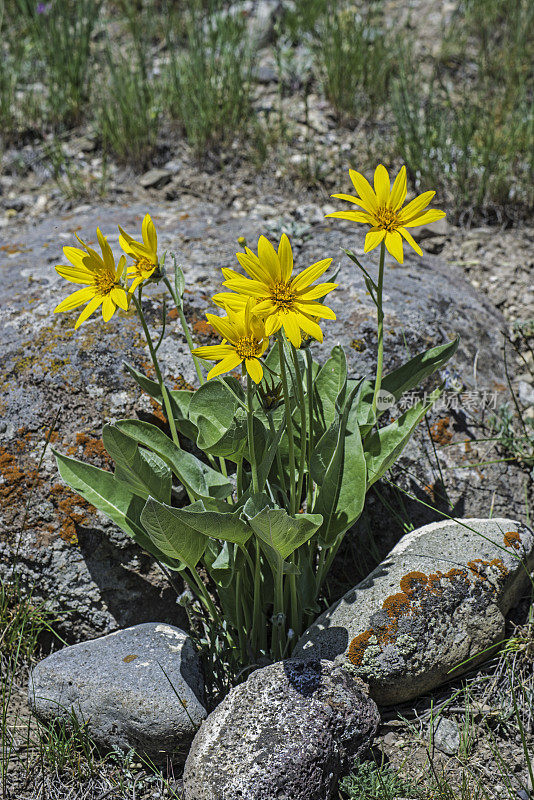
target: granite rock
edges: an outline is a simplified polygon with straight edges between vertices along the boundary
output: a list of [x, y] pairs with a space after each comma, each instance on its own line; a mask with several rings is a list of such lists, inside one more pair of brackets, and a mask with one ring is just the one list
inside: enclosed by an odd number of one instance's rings
[[58, 717], [68, 719], [73, 712], [80, 723], [86, 724], [89, 736], [102, 749], [120, 748], [125, 751], [132, 749], [158, 762], [174, 755], [185, 757], [187, 747], [206, 714], [204, 706], [204, 686], [199, 657], [188, 635], [176, 627], [154, 623], [146, 623], [65, 648], [48, 656], [31, 671], [28, 694], [30, 705], [41, 720], [51, 722]]
[[376, 706], [369, 698], [364, 684], [328, 662], [314, 661], [304, 662], [291, 660], [276, 663], [255, 671], [244, 684], [235, 687], [205, 721], [196, 735], [186, 762], [184, 777], [185, 799], [190, 800], [308, 800], [315, 798], [327, 800], [333, 796], [339, 776], [349, 767], [351, 758], [362, 755], [369, 746], [378, 726], [379, 718]]
[[528, 570], [534, 568], [534, 535], [530, 529], [515, 520], [498, 518], [438, 522], [423, 527], [404, 536], [381, 564], [364, 580], [321, 615], [297, 643], [293, 656], [299, 658], [326, 658], [345, 665], [353, 673], [369, 683], [371, 696], [383, 705], [404, 702], [427, 692], [472, 667], [488, 654], [483, 652], [504, 638], [505, 614], [517, 603], [529, 582]]

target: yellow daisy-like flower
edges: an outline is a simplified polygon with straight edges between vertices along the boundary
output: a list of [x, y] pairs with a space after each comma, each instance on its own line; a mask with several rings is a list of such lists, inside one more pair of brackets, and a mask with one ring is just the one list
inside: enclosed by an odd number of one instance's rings
[[403, 237], [420, 256], [424, 255], [407, 228], [425, 225], [445, 217], [445, 212], [437, 209], [425, 209], [435, 195], [435, 191], [428, 191], [416, 197], [402, 208], [407, 192], [406, 169], [403, 165], [391, 188], [389, 173], [381, 163], [376, 169], [374, 176], [374, 190], [364, 176], [354, 170], [349, 170], [350, 177], [359, 195], [335, 194], [332, 197], [348, 201], [359, 207], [361, 211], [340, 211], [325, 215], [370, 225], [371, 227], [366, 236], [364, 251], [368, 253], [384, 241], [388, 251], [399, 263], [403, 263]]
[[72, 247], [64, 247], [62, 251], [72, 266], [57, 265], [55, 269], [63, 278], [74, 283], [84, 284], [85, 288], [78, 290], [57, 305], [53, 313], [71, 310], [87, 302], [87, 304], [79, 316], [75, 324], [76, 329], [101, 305], [104, 322], [110, 321], [117, 307], [128, 311], [128, 296], [120, 282], [125, 268], [126, 258], [122, 255], [116, 267], [112, 249], [98, 228], [97, 235], [103, 257], [77, 237], [84, 249]]
[[244, 362], [247, 371], [251, 378], [258, 384], [263, 378], [263, 369], [259, 359], [265, 352], [269, 344], [269, 340], [265, 333], [265, 326], [262, 318], [251, 313], [253, 302], [249, 300], [241, 311], [235, 312], [229, 309], [227, 317], [221, 317], [207, 313], [206, 317], [210, 323], [223, 338], [223, 342], [218, 345], [198, 347], [192, 351], [193, 355], [207, 360], [220, 361], [210, 371], [207, 376], [208, 380], [224, 373], [231, 371]]
[[259, 238], [257, 255], [247, 247], [245, 253], [237, 253], [237, 259], [249, 276], [250, 280], [231, 269], [224, 269], [223, 274], [226, 279], [222, 284], [239, 294], [221, 293], [214, 297], [215, 303], [237, 310], [249, 296], [257, 302], [252, 308], [252, 314], [265, 316], [265, 331], [267, 336], [271, 336], [283, 327], [286, 336], [295, 347], [300, 347], [302, 340], [301, 331], [319, 341], [323, 341], [323, 333], [315, 319], [320, 318], [335, 320], [337, 316], [330, 308], [317, 301], [337, 287], [337, 283], [324, 283], [311, 286], [330, 266], [332, 259], [324, 259], [312, 265], [293, 278], [293, 255], [288, 237], [283, 233], [277, 252], [269, 241], [263, 236]]
[[136, 241], [119, 226], [120, 235], [119, 242], [121, 247], [127, 255], [131, 256], [134, 260], [133, 265], [129, 266], [127, 270], [127, 276], [134, 279], [128, 291], [133, 292], [139, 284], [151, 277], [158, 266], [157, 241], [157, 233], [153, 222], [148, 212], [143, 219], [142, 228], [142, 242]]

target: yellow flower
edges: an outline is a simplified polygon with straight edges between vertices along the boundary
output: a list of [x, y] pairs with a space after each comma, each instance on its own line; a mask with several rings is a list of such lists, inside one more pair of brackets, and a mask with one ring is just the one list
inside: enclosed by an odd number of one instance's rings
[[277, 252], [265, 237], [261, 236], [258, 242], [258, 256], [247, 247], [245, 253], [237, 253], [238, 262], [253, 280], [248, 279], [231, 269], [224, 269], [223, 274], [226, 279], [222, 284], [238, 293], [221, 293], [214, 296], [214, 301], [230, 310], [236, 310], [246, 301], [237, 295], [255, 298], [256, 305], [252, 307], [253, 315], [264, 315], [266, 336], [270, 336], [282, 328], [290, 342], [296, 347], [300, 347], [302, 340], [302, 332], [320, 341], [324, 340], [322, 331], [314, 318], [336, 319], [335, 313], [328, 307], [317, 301], [337, 287], [337, 283], [324, 283], [311, 286], [330, 266], [332, 259], [325, 259], [312, 265], [292, 279], [293, 255], [288, 237], [283, 234]]
[[125, 290], [120, 283], [126, 263], [125, 255], [120, 257], [117, 267], [109, 244], [98, 228], [97, 235], [103, 257], [77, 237], [84, 249], [69, 247], [63, 247], [64, 254], [72, 266], [59, 265], [55, 267], [57, 272], [68, 281], [85, 285], [85, 288], [78, 290], [64, 300], [54, 309], [54, 313], [58, 312], [69, 311], [87, 302], [87, 304], [79, 316], [75, 324], [76, 329], [101, 305], [104, 322], [110, 321], [117, 307], [128, 311], [128, 298]]
[[263, 378], [263, 369], [259, 359], [265, 352], [269, 344], [269, 340], [265, 334], [265, 326], [262, 318], [251, 313], [252, 301], [248, 301], [240, 312], [234, 312], [229, 309], [227, 317], [221, 317], [211, 314], [206, 314], [208, 321], [223, 338], [223, 342], [219, 345], [207, 346], [195, 348], [192, 352], [197, 357], [220, 362], [209, 371], [207, 380], [232, 370], [244, 362], [247, 371], [251, 378], [258, 384]]
[[369, 252], [385, 240], [386, 249], [399, 263], [403, 263], [403, 237], [419, 255], [424, 255], [407, 228], [425, 225], [445, 217], [445, 212], [435, 209], [425, 209], [435, 195], [435, 191], [428, 191], [416, 197], [402, 209], [407, 194], [406, 167], [402, 167], [391, 188], [389, 175], [385, 167], [381, 164], [375, 169], [374, 180], [374, 190], [364, 176], [353, 170], [349, 170], [350, 177], [359, 195], [335, 194], [331, 196], [353, 203], [363, 210], [334, 212], [326, 215], [370, 225], [371, 227], [366, 236], [364, 251]]
[[134, 264], [128, 267], [127, 272], [127, 276], [134, 279], [128, 291], [133, 292], [141, 282], [151, 277], [158, 265], [157, 242], [157, 233], [153, 222], [149, 214], [146, 214], [143, 220], [142, 227], [142, 233], [143, 243], [136, 241], [119, 226], [120, 235], [119, 242], [121, 247], [127, 255], [131, 256], [134, 260]]

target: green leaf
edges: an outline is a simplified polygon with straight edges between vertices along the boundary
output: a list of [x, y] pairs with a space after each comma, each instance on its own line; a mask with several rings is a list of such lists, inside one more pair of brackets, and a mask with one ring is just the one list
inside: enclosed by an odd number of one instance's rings
[[202, 500], [187, 507], [173, 510], [177, 518], [182, 520], [184, 524], [210, 538], [236, 543], [241, 545], [245, 543], [253, 533], [247, 524], [241, 517], [241, 508], [231, 512], [225, 512], [206, 510]]
[[103, 440], [106, 450], [120, 468], [117, 479], [125, 481], [142, 497], [146, 500], [151, 494], [162, 502], [170, 503], [172, 478], [169, 467], [158, 455], [139, 448], [135, 441], [113, 425], [105, 425], [103, 429]]
[[141, 512], [141, 520], [148, 534], [154, 545], [171, 558], [178, 559], [193, 570], [204, 553], [207, 539], [201, 533], [185, 524], [182, 517], [177, 514], [178, 510], [166, 504], [162, 504], [150, 496]]
[[246, 444], [247, 432], [246, 413], [240, 404], [242, 390], [235, 378], [232, 383], [219, 379], [215, 379], [204, 384], [194, 393], [189, 406], [189, 418], [198, 428], [197, 446], [202, 450], [214, 455], [228, 458], [237, 462], [241, 457]]
[[322, 515], [324, 519], [320, 532], [320, 539], [325, 545], [330, 545], [338, 535], [346, 531], [359, 517], [363, 509], [366, 492], [366, 465], [362, 442], [358, 426], [351, 432], [347, 432], [347, 424], [350, 410], [359, 387], [355, 386], [349, 396], [342, 414], [338, 412], [335, 420], [318, 443], [314, 451], [311, 466], [312, 478], [321, 486], [314, 505], [313, 511]]
[[347, 384], [347, 367], [344, 349], [337, 344], [332, 350], [329, 358], [321, 368], [314, 383], [314, 405], [316, 420], [319, 424], [319, 434], [327, 429], [335, 419], [336, 411], [336, 403], [343, 402]]
[[208, 539], [206, 549], [203, 558], [205, 564], [212, 579], [218, 587], [226, 588], [230, 586], [235, 574], [235, 568], [234, 549], [229, 547], [228, 541], [223, 542], [222, 547], [216, 540]]
[[[397, 459], [408, 442], [417, 426], [431, 407], [434, 401], [425, 404], [420, 401], [401, 415], [397, 420], [367, 436], [364, 443], [367, 468], [367, 479], [368, 487], [381, 478]], [[434, 398], [440, 393], [435, 391]]]
[[179, 569], [181, 565], [175, 558], [169, 557], [150, 540], [141, 522], [141, 513], [145, 502], [124, 484], [117, 481], [112, 473], [63, 455], [53, 449], [61, 477], [70, 487], [115, 523], [122, 530], [129, 535], [146, 551], [172, 569]]
[[280, 558], [284, 560], [289, 556], [299, 547], [311, 538], [318, 529], [323, 521], [321, 516], [316, 514], [302, 514], [292, 517], [283, 509], [265, 508], [249, 519], [249, 524], [258, 538], [276, 551]]
[[224, 499], [231, 493], [233, 486], [221, 473], [201, 461], [194, 455], [177, 447], [174, 443], [160, 428], [147, 422], [136, 420], [118, 420], [114, 426], [140, 444], [150, 449], [163, 459], [182, 483], [190, 488], [193, 494], [200, 497]]
[[[390, 392], [397, 402], [402, 395], [420, 385], [422, 381], [441, 368], [454, 354], [458, 348], [459, 339], [457, 338], [452, 341], [429, 349], [417, 355], [395, 370], [383, 377], [381, 385], [382, 390]], [[374, 381], [366, 379], [362, 385], [359, 405], [356, 411], [357, 419], [363, 439], [376, 423], [372, 413], [372, 400], [374, 389]], [[378, 410], [377, 418], [385, 412]], [[351, 427], [351, 419], [349, 419], [349, 427]]]

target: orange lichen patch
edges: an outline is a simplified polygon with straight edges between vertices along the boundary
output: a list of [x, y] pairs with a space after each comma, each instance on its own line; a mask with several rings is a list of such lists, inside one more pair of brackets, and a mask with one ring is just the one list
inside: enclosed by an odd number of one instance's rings
[[80, 496], [72, 492], [67, 488], [61, 484], [57, 483], [52, 486], [49, 493], [50, 498], [57, 510], [59, 518], [59, 536], [65, 541], [70, 544], [76, 544], [78, 540], [77, 537], [77, 525], [89, 525], [94, 514], [94, 508]]
[[425, 573], [417, 571], [413, 571], [402, 577], [400, 581], [400, 587], [403, 593], [409, 596], [415, 593], [417, 586], [425, 586], [428, 581], [428, 577]]
[[18, 243], [13, 243], [0, 246], [0, 251], [4, 253], [13, 255], [13, 254], [29, 252], [31, 251], [31, 248], [24, 247], [25, 245]]
[[129, 663], [134, 660], [138, 658], [140, 656], [133, 654], [129, 655], [127, 655], [127, 656], [123, 658], [123, 660], [125, 663]]
[[[489, 561], [479, 559], [470, 561], [465, 569], [453, 568], [444, 573], [439, 570], [429, 574], [417, 571], [410, 572], [402, 577], [399, 582], [401, 592], [388, 596], [384, 601], [382, 607], [387, 614], [387, 620], [374, 623], [372, 627], [362, 632], [351, 641], [347, 653], [347, 659], [356, 666], [360, 666], [372, 636], [381, 650], [385, 645], [394, 644], [398, 639], [401, 618], [412, 617], [428, 614], [427, 602], [432, 597], [440, 597], [444, 595], [448, 585], [455, 585], [464, 591], [469, 585], [469, 570], [478, 581], [487, 581], [485, 571], [487, 567], [496, 567], [502, 575], [507, 575], [507, 570], [500, 557]], [[492, 591], [496, 591], [496, 587], [491, 586]]]
[[396, 618], [401, 615], [409, 612], [411, 600], [409, 596], [403, 592], [389, 596], [385, 599], [382, 607], [388, 614], [389, 618]]
[[[498, 569], [503, 577], [507, 575], [508, 571], [501, 558], [496, 558], [492, 560], [475, 559], [467, 563], [468, 567], [477, 580], [484, 581], [488, 580], [486, 573], [488, 567], [494, 567]], [[496, 591], [495, 586], [492, 591]]]
[[520, 535], [516, 530], [511, 532], [506, 532], [503, 538], [505, 546], [510, 547], [517, 550], [521, 548], [521, 539]]
[[[0, 505], [2, 509], [4, 523], [10, 528], [16, 529], [23, 519], [30, 489], [41, 483], [35, 463], [28, 459], [24, 460], [18, 447], [19, 441], [14, 443], [15, 453], [0, 445]], [[26, 437], [22, 444], [27, 445]], [[25, 445], [22, 452], [27, 452]]]
[[169, 322], [174, 321], [178, 319], [178, 311], [175, 307], [168, 312], [167, 317], [167, 322]]
[[430, 434], [433, 441], [442, 446], [450, 443], [453, 436], [453, 432], [449, 430], [450, 419], [449, 415], [438, 420], [430, 426]]
[[192, 325], [193, 330], [196, 334], [206, 336], [214, 336], [215, 334], [214, 328], [205, 320], [196, 320]]
[[150, 404], [153, 410], [153, 415], [157, 421], [166, 425], [167, 421], [165, 414], [164, 414], [160, 404], [155, 400], [153, 398], [149, 398]]
[[110, 467], [112, 462], [99, 436], [82, 432], [76, 433], [76, 443], [67, 449], [67, 453], [72, 456], [76, 455], [79, 447], [82, 447], [84, 456], [91, 462], [100, 467]]
[[355, 637], [350, 643], [347, 655], [350, 662], [356, 665], [360, 665], [369, 643], [369, 640], [373, 634], [373, 630], [367, 630]]
[[185, 390], [193, 392], [195, 391], [195, 387], [187, 381], [181, 374], [174, 378], [173, 379], [174, 384], [173, 389], [180, 390]]

